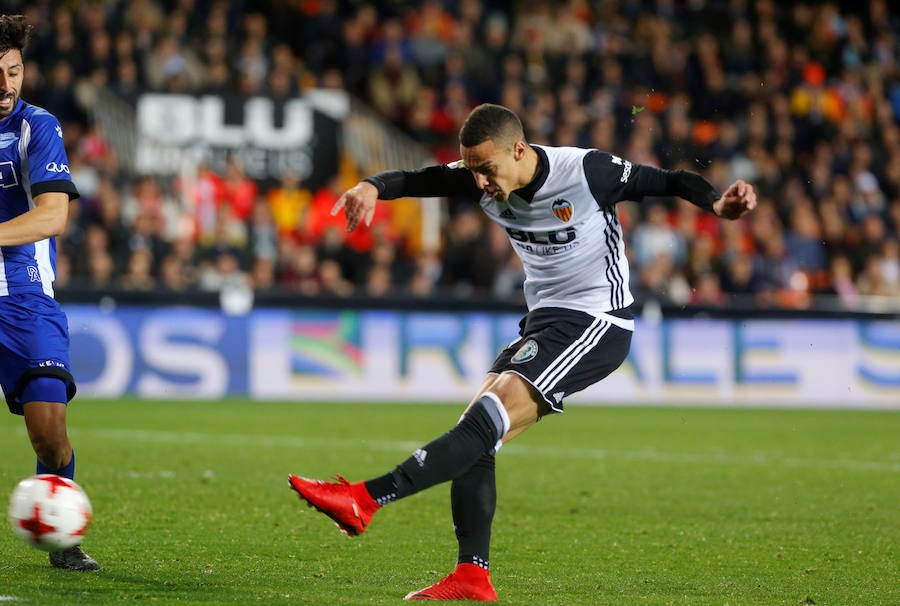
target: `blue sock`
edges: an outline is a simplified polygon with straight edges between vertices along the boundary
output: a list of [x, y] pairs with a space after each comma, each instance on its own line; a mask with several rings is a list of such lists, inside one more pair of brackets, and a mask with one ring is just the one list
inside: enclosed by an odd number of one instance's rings
[[73, 449], [70, 461], [64, 466], [58, 469], [52, 469], [46, 466], [39, 460], [37, 460], [36, 467], [36, 474], [53, 474], [65, 477], [69, 479], [74, 479], [75, 465], [75, 453]]

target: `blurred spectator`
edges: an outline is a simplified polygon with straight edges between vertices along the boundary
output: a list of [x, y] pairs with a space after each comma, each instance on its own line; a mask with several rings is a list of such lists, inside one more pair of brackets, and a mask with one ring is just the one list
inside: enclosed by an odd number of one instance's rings
[[720, 282], [719, 274], [711, 271], [705, 271], [697, 276], [694, 287], [691, 292], [691, 296], [689, 301], [692, 305], [709, 306], [719, 306], [726, 301], [726, 296], [721, 287]]
[[656, 259], [663, 256], [669, 258], [674, 265], [681, 265], [686, 260], [686, 244], [682, 236], [668, 225], [668, 212], [665, 206], [659, 202], [647, 202], [643, 208], [645, 215], [645, 222], [638, 225], [632, 234], [631, 251], [638, 269], [654, 263]]
[[128, 260], [125, 272], [121, 279], [121, 286], [127, 290], [140, 291], [152, 291], [156, 285], [156, 281], [153, 275], [153, 268], [154, 260], [151, 251], [145, 248], [133, 250]]
[[304, 188], [297, 174], [292, 171], [283, 171], [280, 182], [268, 190], [267, 197], [275, 227], [280, 237], [288, 237], [297, 232], [303, 233], [305, 217], [311, 204], [312, 194], [308, 189]]
[[170, 253], [163, 258], [160, 263], [159, 274], [159, 285], [164, 289], [171, 292], [183, 292], [189, 287], [186, 265], [177, 253]]
[[791, 213], [789, 221], [790, 230], [785, 237], [785, 244], [789, 255], [796, 263], [799, 268], [811, 275], [816, 275], [827, 270], [827, 251], [823, 243], [822, 231], [813, 206], [810, 200], [804, 199], [796, 205]]
[[220, 249], [210, 261], [201, 269], [198, 280], [198, 284], [201, 290], [218, 292], [230, 288], [249, 288], [251, 285], [249, 276], [241, 269], [239, 256], [235, 251], [227, 249]]
[[276, 265], [274, 257], [257, 256], [254, 259], [250, 274], [251, 285], [254, 290], [271, 290], [276, 288], [278, 284], [276, 273]]
[[137, 178], [131, 190], [121, 201], [122, 221], [135, 232], [134, 223], [140, 220], [153, 222], [158, 236], [163, 240], [168, 242], [177, 238], [179, 234], [181, 213], [179, 204], [161, 190], [159, 183], [155, 177], [146, 176]]
[[49, 70], [46, 85], [38, 95], [36, 103], [58, 117], [60, 122], [68, 129], [84, 124], [86, 120], [84, 113], [77, 103], [75, 95], [75, 72], [67, 59], [60, 59]]
[[842, 255], [837, 255], [832, 258], [831, 267], [831, 283], [828, 292], [837, 296], [844, 307], [848, 309], [855, 308], [859, 300], [859, 292], [853, 279], [853, 273], [851, 264], [848, 258]]
[[204, 69], [202, 64], [190, 49], [184, 47], [175, 35], [169, 34], [160, 38], [152, 51], [146, 57], [144, 68], [147, 86], [152, 90], [161, 91], [181, 92], [199, 87], [204, 82]]
[[330, 258], [325, 258], [320, 261], [318, 268], [318, 274], [320, 281], [320, 286], [322, 294], [328, 294], [343, 297], [349, 296], [353, 294], [355, 289], [353, 283], [344, 277], [343, 269], [336, 259]]
[[91, 288], [102, 290], [114, 287], [114, 280], [116, 273], [116, 268], [112, 256], [104, 250], [91, 251], [87, 259], [88, 265], [88, 281]]
[[258, 192], [258, 185], [254, 180], [246, 176], [242, 162], [234, 155], [227, 159], [224, 179], [221, 185], [222, 198], [220, 204], [226, 205], [236, 219], [243, 222], [249, 218]]
[[443, 264], [440, 281], [443, 286], [454, 289], [457, 294], [465, 296], [471, 294], [489, 294], [492, 288], [495, 268], [487, 248], [487, 234], [481, 214], [473, 208], [461, 206], [450, 220], [446, 233], [446, 238], [442, 260]]
[[318, 261], [315, 248], [308, 244], [299, 244], [289, 239], [279, 240], [279, 261], [275, 270], [277, 283], [286, 290], [309, 296], [320, 294], [320, 283], [317, 271]]
[[398, 47], [393, 45], [386, 48], [383, 63], [379, 66], [373, 68], [368, 77], [369, 84], [368, 91], [370, 100], [374, 108], [386, 119], [398, 125], [402, 125], [408, 117], [416, 102], [422, 88], [421, 79], [415, 67], [405, 61], [402, 50]]
[[255, 204], [249, 226], [249, 240], [250, 254], [255, 261], [259, 259], [266, 259], [272, 262], [273, 266], [277, 255], [277, 246], [278, 236], [277, 227], [274, 221], [269, 204], [265, 198], [260, 195]]

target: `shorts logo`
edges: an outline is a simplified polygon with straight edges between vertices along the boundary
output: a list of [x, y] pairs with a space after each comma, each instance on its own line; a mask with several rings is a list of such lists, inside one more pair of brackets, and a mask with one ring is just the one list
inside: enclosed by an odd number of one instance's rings
[[561, 199], [553, 202], [552, 205], [552, 211], [557, 218], [564, 222], [568, 222], [572, 218], [573, 212], [573, 207], [572, 203], [566, 200]]
[[528, 362], [535, 358], [538, 352], [538, 344], [533, 339], [529, 339], [523, 344], [511, 359], [511, 362], [516, 364]]

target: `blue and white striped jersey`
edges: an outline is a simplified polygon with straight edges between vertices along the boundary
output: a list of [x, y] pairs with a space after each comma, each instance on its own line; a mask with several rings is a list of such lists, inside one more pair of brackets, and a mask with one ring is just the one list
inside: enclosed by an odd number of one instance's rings
[[[61, 126], [57, 118], [45, 110], [20, 100], [12, 113], [0, 122], [0, 221], [7, 221], [34, 208], [34, 197], [47, 192], [62, 192], [68, 194], [70, 201], [80, 195], [71, 179]], [[53, 298], [53, 283], [56, 272], [56, 238], [49, 238], [30, 244], [0, 247], [0, 296], [25, 293], [44, 294]]]

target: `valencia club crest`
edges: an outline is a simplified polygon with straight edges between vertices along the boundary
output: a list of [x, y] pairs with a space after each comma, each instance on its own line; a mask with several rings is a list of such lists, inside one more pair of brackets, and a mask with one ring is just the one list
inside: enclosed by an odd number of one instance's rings
[[573, 217], [573, 207], [572, 203], [563, 199], [553, 201], [551, 209], [555, 216], [563, 222], [567, 222]]

